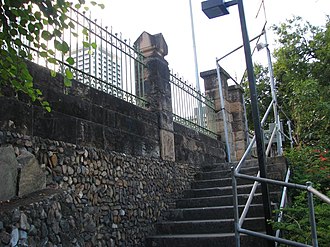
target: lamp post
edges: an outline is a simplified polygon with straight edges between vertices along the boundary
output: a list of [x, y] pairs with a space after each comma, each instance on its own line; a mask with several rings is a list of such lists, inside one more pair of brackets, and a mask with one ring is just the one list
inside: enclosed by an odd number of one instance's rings
[[198, 98], [197, 116], [197, 120], [198, 124], [202, 127], [204, 127], [204, 119], [203, 108], [202, 106], [200, 92], [201, 94], [199, 78], [198, 65], [197, 53], [195, 36], [194, 25], [193, 17], [192, 4], [191, 0], [189, 0], [190, 13], [191, 27], [192, 36], [193, 46], [194, 57], [195, 71], [196, 88], [199, 93]]
[[[247, 68], [250, 92], [252, 111], [257, 148], [258, 159], [260, 174], [260, 176], [266, 178], [266, 157], [265, 152], [263, 132], [261, 128], [260, 117], [258, 106], [257, 96], [256, 85], [251, 54], [251, 50], [250, 45], [245, 18], [244, 8], [242, 0], [236, 0], [225, 2], [222, 0], [210, 0], [202, 2], [202, 10], [210, 19], [224, 15], [229, 14], [227, 8], [234, 5], [238, 5], [239, 16], [243, 41], [246, 63]], [[273, 231], [271, 225], [268, 224], [268, 221], [271, 220], [271, 209], [268, 186], [264, 183], [261, 183], [262, 195], [265, 218], [266, 233], [269, 235], [273, 235]], [[274, 244], [269, 241], [268, 246], [274, 246]]]

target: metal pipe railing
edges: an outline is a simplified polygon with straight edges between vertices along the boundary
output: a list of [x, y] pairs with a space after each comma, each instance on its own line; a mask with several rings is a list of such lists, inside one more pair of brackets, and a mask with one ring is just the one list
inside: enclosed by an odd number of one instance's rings
[[[281, 199], [279, 210], [280, 210], [277, 220], [277, 222], [282, 222], [283, 214], [283, 209], [286, 205], [287, 197], [287, 188], [286, 185], [283, 189]], [[288, 183], [290, 176], [291, 172], [290, 168], [288, 168], [285, 179], [285, 182]], [[276, 232], [275, 237], [279, 237], [280, 235], [280, 230], [279, 228]], [[278, 243], [275, 243], [275, 246], [277, 247]]]
[[273, 130], [271, 137], [270, 137], [268, 145], [266, 151], [266, 156], [268, 156], [271, 149], [273, 140], [277, 132], [277, 126], [275, 126], [275, 128]]
[[[258, 185], [259, 185], [259, 182], [255, 181], [252, 188], [247, 201], [240, 218], [239, 219], [239, 226], [241, 227], [245, 219], [248, 212], [249, 208], [251, 204], [256, 190]], [[257, 175], [257, 177], [260, 177], [260, 170]]]
[[[237, 185], [236, 178], [240, 178], [252, 181], [282, 186], [285, 188], [292, 188], [297, 189], [304, 190], [308, 191], [308, 204], [310, 216], [311, 232], [312, 237], [313, 247], [318, 247], [315, 216], [313, 198], [313, 194], [319, 198], [329, 204], [330, 204], [330, 198], [313, 188], [311, 182], [307, 182], [306, 185], [291, 183], [287, 182], [289, 179], [290, 172], [287, 173], [286, 178], [284, 182], [267, 178], [257, 177], [252, 176], [238, 173], [234, 168], [233, 171], [233, 191], [237, 191]], [[236, 241], [239, 241], [239, 237], [240, 233], [244, 233], [250, 235], [274, 241], [280, 243], [288, 244], [294, 246], [311, 246], [309, 245], [303, 244], [285, 239], [279, 238], [278, 235], [272, 236], [256, 232], [241, 228], [243, 224], [244, 220], [240, 220], [246, 217], [245, 216], [240, 219], [239, 216], [235, 220], [235, 234], [237, 231], [237, 236]], [[234, 200], [234, 212], [238, 210], [238, 205], [237, 200]], [[282, 194], [281, 207], [284, 206], [284, 194], [286, 194], [286, 191]], [[246, 203], [250, 205], [250, 202]]]
[[255, 135], [252, 140], [248, 146], [241, 159], [235, 169], [236, 172], [239, 172], [241, 168], [241, 167], [250, 153], [253, 146], [256, 140], [256, 139]]
[[[238, 173], [241, 168], [242, 164], [243, 164], [250, 153], [254, 144], [255, 144], [256, 138], [255, 134], [252, 140], [249, 144], [247, 148], [239, 162], [235, 169]], [[263, 127], [270, 112], [273, 106], [274, 100], [272, 100], [267, 109], [263, 117], [261, 122], [261, 126]]]
[[289, 240], [281, 238], [277, 238], [273, 236], [268, 235], [261, 233], [249, 230], [242, 228], [241, 228], [237, 230], [240, 231], [238, 232], [245, 234], [261, 238], [285, 244], [298, 247], [313, 247], [313, 246]]

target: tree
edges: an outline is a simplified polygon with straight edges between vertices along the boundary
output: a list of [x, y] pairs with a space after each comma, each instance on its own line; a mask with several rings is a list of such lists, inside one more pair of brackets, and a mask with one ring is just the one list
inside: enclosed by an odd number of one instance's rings
[[291, 117], [295, 125], [295, 135], [301, 144], [318, 144], [322, 143], [327, 144], [330, 140], [330, 97], [329, 99], [330, 87], [329, 81], [330, 75], [330, 23], [329, 19], [324, 27], [317, 27], [305, 22], [298, 16], [278, 26], [274, 26], [273, 29], [277, 34], [280, 47], [275, 50], [274, 55], [276, 59], [274, 66], [274, 74], [279, 86], [279, 94], [278, 98], [280, 103]]
[[[330, 163], [329, 147], [330, 135], [330, 80], [330, 20], [327, 20], [325, 27], [316, 27], [298, 17], [294, 18], [272, 28], [278, 36], [279, 47], [273, 52], [276, 59], [274, 66], [274, 72], [278, 85], [278, 100], [286, 112], [292, 119], [295, 125], [295, 133], [300, 145], [286, 152], [286, 156], [289, 160], [292, 172], [291, 182], [304, 184], [308, 181], [312, 181], [315, 188], [330, 197], [330, 185], [329, 181]], [[274, 223], [275, 227], [284, 230], [284, 234], [290, 239], [311, 245], [310, 227], [307, 206], [306, 191], [291, 191], [291, 205], [285, 211], [285, 223]], [[330, 221], [330, 206], [316, 198], [315, 202], [315, 213], [317, 221], [317, 227], [319, 246], [328, 246], [330, 239], [329, 231]]]
[[[32, 54], [25, 43], [29, 42], [34, 47], [38, 49], [39, 56], [46, 58], [49, 63], [57, 64], [57, 62], [54, 56], [56, 50], [66, 54], [69, 49], [68, 44], [61, 38], [62, 34], [65, 29], [74, 28], [74, 24], [70, 20], [66, 14], [72, 6], [77, 9], [84, 7], [87, 11], [85, 0], [78, 0], [75, 4], [71, 1], [61, 0], [14, 0], [0, 0], [0, 45], [1, 49], [0, 54], [0, 96], [3, 89], [7, 87], [11, 88], [16, 92], [20, 91], [30, 96], [32, 101], [39, 101], [44, 108], [50, 111], [49, 103], [42, 98], [42, 92], [33, 86], [33, 79], [28, 70], [25, 61], [33, 59]], [[72, 78], [72, 73], [66, 69], [64, 83], [69, 86]], [[104, 9], [104, 4], [98, 4], [94, 1], [90, 1], [90, 4], [99, 6]], [[73, 58], [68, 57], [66, 62], [72, 65], [74, 62]], [[46, 42], [53, 42], [54, 48], [49, 48]], [[52, 26], [48, 31], [45, 26]]]

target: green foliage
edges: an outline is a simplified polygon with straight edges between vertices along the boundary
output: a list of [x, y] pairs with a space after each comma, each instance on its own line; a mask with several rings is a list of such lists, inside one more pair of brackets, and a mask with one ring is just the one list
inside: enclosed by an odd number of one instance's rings
[[[33, 79], [28, 70], [25, 61], [28, 60], [33, 60], [32, 53], [22, 41], [26, 41], [30, 42], [31, 46], [37, 48], [40, 56], [44, 58], [51, 64], [57, 64], [58, 62], [54, 57], [55, 51], [48, 47], [48, 42], [53, 42], [55, 50], [60, 51], [64, 56], [69, 50], [69, 45], [63, 40], [62, 35], [65, 29], [74, 28], [74, 25], [66, 15], [70, 7], [79, 8], [83, 6], [85, 10], [89, 10], [84, 0], [77, 0], [76, 5], [72, 1], [60, 0], [45, 0], [41, 1], [37, 0], [0, 0], [0, 62], [0, 96], [3, 89], [7, 87], [13, 88], [15, 92], [21, 91], [31, 97], [31, 101], [39, 101], [46, 110], [50, 112], [50, 105], [43, 99], [41, 91], [35, 88], [33, 84]], [[64, 85], [71, 86], [72, 72], [67, 70], [65, 74]], [[98, 4], [91, 0], [91, 4], [104, 8], [104, 4]], [[86, 42], [88, 47], [96, 48], [96, 44]], [[68, 58], [67, 61], [70, 65], [74, 64], [73, 58]], [[46, 30], [47, 25], [52, 27]], [[52, 71], [52, 77], [56, 74]]]
[[[291, 182], [300, 184], [304, 184], [308, 181], [313, 181], [313, 187], [315, 188], [324, 194], [330, 196], [330, 153], [328, 148], [320, 146], [318, 147], [311, 147], [305, 146], [290, 150], [286, 153], [286, 157], [290, 160], [293, 175]], [[309, 220], [309, 213], [307, 205], [307, 195], [306, 191], [290, 191], [292, 200], [291, 204], [284, 211], [284, 222], [280, 223], [274, 223], [274, 228], [282, 230], [286, 238], [296, 241], [308, 244], [311, 244], [311, 232]], [[327, 247], [330, 242], [330, 205], [327, 204], [314, 197], [315, 213], [317, 228], [319, 246]]]
[[292, 119], [296, 127], [295, 132], [296, 139], [301, 143], [310, 144], [329, 143], [330, 139], [330, 86], [329, 82], [330, 74], [330, 24], [329, 19], [324, 27], [316, 27], [307, 22], [304, 22], [299, 16], [287, 21], [287, 22], [273, 28], [278, 37], [279, 48], [275, 50], [274, 55], [276, 59], [274, 66], [274, 74], [279, 86], [279, 102]]

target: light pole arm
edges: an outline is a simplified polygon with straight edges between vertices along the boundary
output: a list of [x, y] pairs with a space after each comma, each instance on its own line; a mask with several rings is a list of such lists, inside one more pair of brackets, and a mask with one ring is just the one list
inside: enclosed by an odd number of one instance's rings
[[235, 5], [239, 2], [237, 0], [233, 0], [231, 1], [225, 2], [224, 4], [226, 7], [227, 8], [231, 6]]

